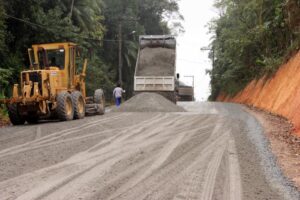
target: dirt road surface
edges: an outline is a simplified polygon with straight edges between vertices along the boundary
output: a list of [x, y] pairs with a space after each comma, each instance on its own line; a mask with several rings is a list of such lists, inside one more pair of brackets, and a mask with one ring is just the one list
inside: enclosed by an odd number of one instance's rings
[[189, 112], [175, 113], [108, 113], [104, 116], [88, 117], [83, 120], [67, 122], [55, 122], [4, 128], [0, 129], [0, 199], [16, 199], [20, 200], [37, 199], [69, 200], [74, 199], [124, 199], [128, 200], [151, 199], [163, 200], [168, 199], [180, 200], [185, 199], [199, 199], [203, 200], [220, 199], [224, 200], [257, 199], [299, 199], [300, 195], [282, 175], [273, 156], [270, 152], [261, 127], [255, 118], [245, 112], [242, 106], [232, 104], [210, 103], [179, 103]]

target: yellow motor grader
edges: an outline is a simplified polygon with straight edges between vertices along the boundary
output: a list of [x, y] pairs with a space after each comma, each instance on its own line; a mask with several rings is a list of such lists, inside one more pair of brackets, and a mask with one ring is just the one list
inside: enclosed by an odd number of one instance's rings
[[73, 43], [53, 43], [49, 44], [37, 44], [32, 46], [28, 51], [30, 63], [30, 69], [21, 72], [20, 83], [13, 86], [12, 98], [0, 100], [0, 103], [5, 103], [8, 109], [9, 117], [13, 125], [20, 125], [26, 122], [31, 123], [35, 123], [40, 119], [45, 119], [54, 118], [65, 121], [84, 118], [86, 114], [104, 114], [105, 104], [104, 94], [102, 89], [95, 90], [93, 97], [86, 97], [85, 77], [86, 77], [87, 60], [85, 58], [81, 73], [77, 72], [76, 64], [77, 50], [77, 45]]

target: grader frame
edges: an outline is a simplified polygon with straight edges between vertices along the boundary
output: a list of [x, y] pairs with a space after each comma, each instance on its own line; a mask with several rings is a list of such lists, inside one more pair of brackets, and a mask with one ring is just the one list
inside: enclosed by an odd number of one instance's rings
[[93, 97], [87, 97], [85, 82], [87, 65], [87, 61], [85, 58], [81, 73], [77, 73], [76, 65], [77, 47], [75, 43], [66, 42], [64, 43], [38, 44], [34, 45], [28, 50], [30, 65], [29, 70], [21, 71], [20, 84], [14, 84], [12, 94], [12, 98], [8, 99], [2, 99], [0, 103], [6, 103], [11, 121], [14, 125], [24, 124], [26, 120], [29, 123], [35, 123], [42, 118], [57, 118], [63, 121], [75, 119], [80, 119], [84, 117], [86, 113], [91, 114], [104, 114], [105, 100], [103, 91], [99, 89], [96, 90]]

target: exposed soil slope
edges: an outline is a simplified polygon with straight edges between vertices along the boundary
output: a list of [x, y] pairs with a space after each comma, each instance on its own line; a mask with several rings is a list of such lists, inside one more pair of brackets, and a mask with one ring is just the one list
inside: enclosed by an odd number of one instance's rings
[[283, 116], [293, 122], [297, 134], [300, 136], [300, 50], [294, 57], [289, 60], [286, 64], [282, 65], [275, 75], [271, 78], [267, 79], [264, 77], [259, 80], [253, 80], [246, 88], [233, 98], [226, 97], [225, 95], [221, 95], [218, 99], [219, 101], [223, 101], [241, 103], [247, 104], [273, 113], [278, 115]]

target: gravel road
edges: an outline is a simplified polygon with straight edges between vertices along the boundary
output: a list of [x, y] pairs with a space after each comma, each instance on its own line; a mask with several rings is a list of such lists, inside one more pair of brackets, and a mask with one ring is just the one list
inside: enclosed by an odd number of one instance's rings
[[179, 103], [189, 112], [175, 113], [108, 113], [103, 116], [87, 117], [82, 120], [67, 122], [54, 122], [5, 128], [0, 129], [0, 199], [51, 199], [55, 200], [84, 199], [92, 200], [101, 199], [124, 199], [128, 200], [151, 199], [163, 200], [168, 199], [200, 199], [204, 200], [217, 199], [227, 200], [254, 199], [258, 200], [263, 199], [299, 199], [299, 194], [283, 176], [276, 165], [275, 160], [268, 148], [268, 143], [264, 137], [263, 131], [256, 119], [243, 110], [242, 106], [232, 104], [214, 103]]

